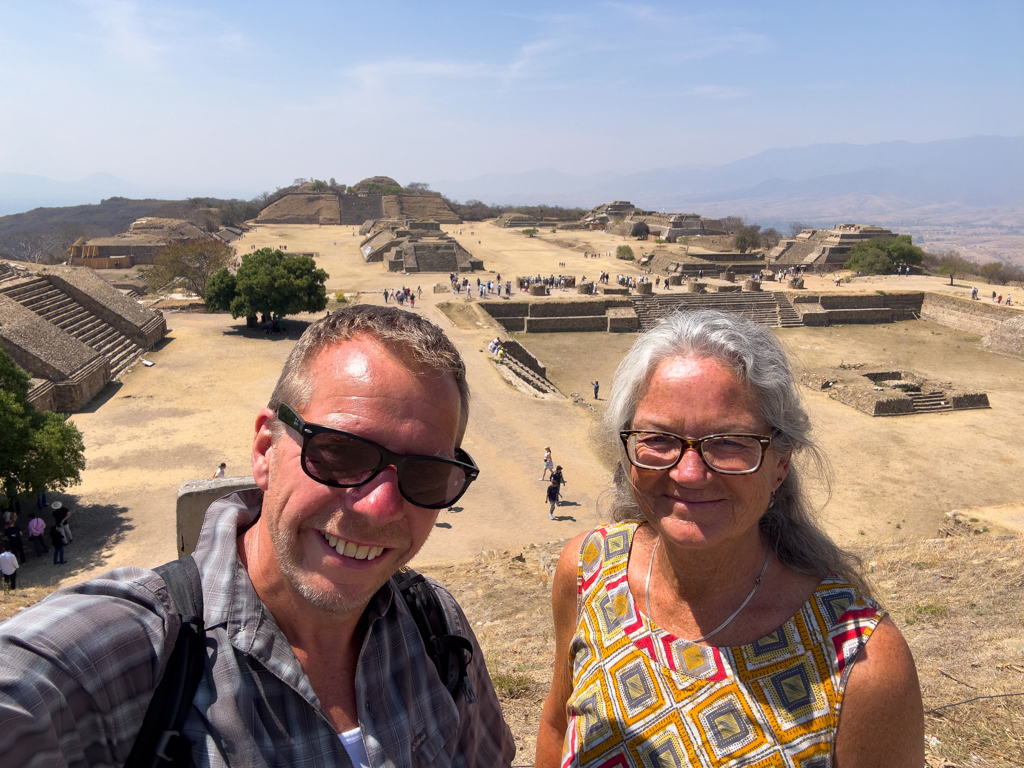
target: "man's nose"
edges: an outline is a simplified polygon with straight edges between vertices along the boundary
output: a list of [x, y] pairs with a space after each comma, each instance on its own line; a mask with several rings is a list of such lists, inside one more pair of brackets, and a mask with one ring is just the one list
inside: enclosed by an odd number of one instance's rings
[[404, 515], [406, 502], [399, 489], [397, 470], [394, 465], [388, 465], [376, 476], [366, 484], [349, 489], [349, 507], [355, 512], [371, 519], [378, 524], [385, 524]]

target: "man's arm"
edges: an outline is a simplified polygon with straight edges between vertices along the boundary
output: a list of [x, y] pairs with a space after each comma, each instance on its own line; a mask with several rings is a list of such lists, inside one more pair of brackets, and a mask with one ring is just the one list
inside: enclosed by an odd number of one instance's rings
[[57, 593], [0, 625], [0, 750], [5, 768], [30, 764], [53, 765], [121, 764], [127, 758], [158, 680], [172, 649], [165, 638], [176, 638], [179, 620], [171, 608], [162, 580], [153, 572], [127, 567]]

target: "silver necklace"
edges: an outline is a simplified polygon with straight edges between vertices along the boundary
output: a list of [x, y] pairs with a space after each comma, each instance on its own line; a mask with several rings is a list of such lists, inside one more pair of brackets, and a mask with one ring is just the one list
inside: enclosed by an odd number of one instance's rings
[[[722, 631], [733, 621], [751, 600], [761, 584], [769, 563], [771, 551], [769, 548], [761, 571], [754, 584], [753, 588], [738, 608], [719, 626], [711, 632], [688, 642], [697, 643], [704, 641]], [[656, 552], [660, 543], [660, 538], [657, 538], [651, 554], [645, 585], [645, 601], [647, 618], [652, 620], [649, 597], [649, 586]]]

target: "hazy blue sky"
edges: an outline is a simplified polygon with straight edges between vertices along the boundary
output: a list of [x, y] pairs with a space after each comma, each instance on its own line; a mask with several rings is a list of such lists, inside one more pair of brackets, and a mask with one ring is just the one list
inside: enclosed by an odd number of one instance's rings
[[197, 194], [253, 195], [305, 175], [350, 183], [371, 174], [389, 174], [404, 183], [551, 167], [573, 173], [638, 170], [682, 164], [727, 162], [770, 148], [833, 142], [925, 141], [982, 134], [1019, 135], [1024, 131], [1024, 2], [707, 2], [703, 3], [439, 2], [211, 2], [111, 0], [0, 0], [0, 170], [71, 180], [101, 170], [143, 185], [186, 186]]

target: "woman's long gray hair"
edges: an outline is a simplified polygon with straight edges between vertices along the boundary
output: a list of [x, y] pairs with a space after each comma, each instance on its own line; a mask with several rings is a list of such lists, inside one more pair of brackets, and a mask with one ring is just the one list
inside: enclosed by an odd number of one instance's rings
[[[828, 491], [831, 472], [824, 456], [812, 440], [810, 420], [801, 404], [785, 352], [772, 331], [738, 316], [713, 310], [674, 312], [667, 320], [640, 336], [616, 370], [604, 423], [606, 439], [618, 447], [619, 467], [615, 474], [615, 493], [611, 503], [612, 518], [617, 521], [645, 520], [630, 481], [630, 467], [618, 435], [621, 430], [631, 428], [635, 412], [659, 363], [672, 358], [711, 358], [730, 368], [747, 384], [771, 432], [773, 449], [780, 454], [803, 452]], [[870, 594], [858, 557], [838, 547], [820, 528], [804, 495], [796, 465], [791, 463], [789, 473], [774, 495], [774, 501], [759, 522], [761, 534], [780, 561], [797, 572], [824, 578], [832, 572]]]

